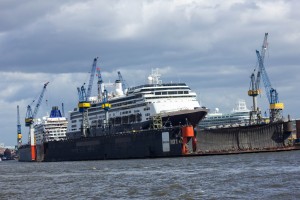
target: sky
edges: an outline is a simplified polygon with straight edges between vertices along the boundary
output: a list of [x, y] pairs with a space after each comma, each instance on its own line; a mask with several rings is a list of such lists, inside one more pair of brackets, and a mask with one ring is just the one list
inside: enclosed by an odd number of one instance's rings
[[[117, 71], [121, 71], [123, 77], [130, 86], [144, 84], [152, 69], [159, 68], [163, 82], [185, 82], [197, 93], [199, 102], [212, 110], [219, 108], [222, 113], [230, 112], [238, 99], [245, 99], [250, 110], [252, 99], [246, 95], [250, 85], [250, 75], [257, 66], [256, 49], [261, 50], [264, 34], [268, 32], [268, 48], [265, 60], [265, 67], [272, 84], [279, 94], [279, 100], [285, 104], [284, 116], [289, 115], [293, 118], [300, 118], [299, 100], [300, 70], [300, 1], [294, 0], [226, 0], [109, 0], [53, 0], [49, 1], [33, 0], [22, 1], [16, 0], [0, 0], [0, 7], [0, 113], [0, 143], [12, 146], [17, 143], [17, 105], [20, 105], [20, 118], [24, 143], [28, 142], [28, 128], [24, 124], [27, 105], [40, 96], [44, 83], [49, 82], [37, 116], [41, 117], [50, 112], [52, 106], [60, 106], [64, 103], [65, 114], [77, 106], [78, 98], [76, 88], [89, 80], [93, 58], [99, 57], [97, 65], [102, 71], [102, 77], [105, 82], [114, 82], [117, 78]], [[268, 101], [264, 91], [257, 99], [262, 111], [268, 111]]]

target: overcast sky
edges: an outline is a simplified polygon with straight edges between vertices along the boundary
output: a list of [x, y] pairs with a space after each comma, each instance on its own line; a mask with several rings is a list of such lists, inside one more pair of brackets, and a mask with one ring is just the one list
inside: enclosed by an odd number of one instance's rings
[[[107, 0], [64, 0], [38, 1], [0, 0], [0, 103], [1, 107], [0, 124], [0, 143], [7, 145], [15, 145], [17, 140], [17, 105], [20, 106], [23, 142], [27, 142], [28, 128], [23, 125], [27, 106], [40, 95], [44, 82], [50, 81], [37, 117], [43, 116], [55, 105], [61, 107], [61, 103], [65, 103], [65, 113], [77, 106], [77, 87], [88, 81], [93, 59], [99, 56], [98, 65], [102, 71], [104, 82], [115, 81], [119, 69], [130, 87], [145, 83], [145, 79], [153, 68], [160, 68], [163, 82], [185, 82], [198, 94], [198, 98], [202, 105], [212, 109], [218, 107], [221, 112], [230, 112], [238, 99], [245, 99], [251, 109], [251, 100], [247, 95], [250, 82], [250, 76], [257, 64], [255, 49], [260, 50], [265, 32], [269, 33], [269, 47], [266, 55], [265, 66], [273, 86], [279, 93], [280, 101], [285, 103], [284, 115], [290, 114], [294, 118], [300, 118], [299, 100], [300, 72], [300, 0], [266, 0], [262, 1], [234, 0], [131, 0]], [[268, 110], [266, 96], [264, 92], [258, 99], [262, 111]]]

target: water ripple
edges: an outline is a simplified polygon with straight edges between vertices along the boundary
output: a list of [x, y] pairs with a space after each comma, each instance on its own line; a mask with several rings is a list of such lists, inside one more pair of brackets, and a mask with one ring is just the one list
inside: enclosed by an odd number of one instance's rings
[[287, 152], [237, 155], [202, 157], [158, 159], [97, 161], [44, 163], [21, 163], [13, 161], [0, 162], [0, 199], [123, 199], [295, 199], [300, 196], [300, 192], [298, 188], [300, 176], [300, 151]]

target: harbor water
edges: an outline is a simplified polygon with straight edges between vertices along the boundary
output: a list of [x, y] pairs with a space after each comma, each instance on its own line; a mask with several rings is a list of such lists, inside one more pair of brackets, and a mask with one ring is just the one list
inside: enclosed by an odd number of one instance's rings
[[289, 151], [291, 152], [258, 153], [234, 155], [212, 156], [180, 158], [123, 160], [88, 161], [76, 162], [30, 163], [26, 163], [14, 161], [0, 161], [0, 199], [300, 199], [300, 151]]

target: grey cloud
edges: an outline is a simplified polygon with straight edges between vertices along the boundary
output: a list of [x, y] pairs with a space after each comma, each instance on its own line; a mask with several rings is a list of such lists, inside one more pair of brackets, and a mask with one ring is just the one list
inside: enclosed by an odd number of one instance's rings
[[[152, 68], [159, 67], [164, 71], [162, 78], [165, 82], [176, 81], [187, 82], [189, 86], [200, 94], [200, 98], [207, 107], [217, 107], [229, 112], [238, 98], [243, 98], [251, 102], [247, 95], [251, 74], [257, 62], [255, 50], [260, 50], [264, 33], [269, 31], [269, 50], [266, 60], [266, 67], [272, 82], [280, 94], [280, 99], [284, 100], [287, 106], [286, 112], [297, 116], [297, 112], [290, 108], [298, 107], [295, 99], [299, 99], [296, 86], [299, 81], [299, 62], [300, 46], [298, 1], [242, 1], [238, 3], [234, 1], [195, 1], [191, 2], [175, 1], [100, 1], [96, 0], [84, 1], [26, 1], [2, 0], [0, 6], [0, 74], [4, 74], [8, 77], [2, 79], [0, 89], [7, 91], [0, 99], [1, 103], [12, 105], [4, 111], [11, 118], [2, 131], [10, 134], [15, 131], [15, 113], [11, 111], [15, 109], [15, 104], [20, 104], [24, 107], [36, 97], [45, 81], [50, 81], [47, 97], [49, 105], [60, 105], [62, 101], [66, 103], [66, 111], [72, 109], [76, 104], [77, 98], [76, 87], [87, 81], [93, 58], [99, 56], [98, 66], [102, 69], [104, 81], [113, 81], [117, 78], [116, 71], [120, 70], [128, 83], [132, 86], [143, 83]], [[262, 94], [262, 105], [266, 105], [266, 98]], [[15, 139], [8, 135], [9, 143], [13, 143]], [[41, 113], [45, 113], [48, 108], [41, 108]], [[273, 13], [278, 10], [282, 12]]]

